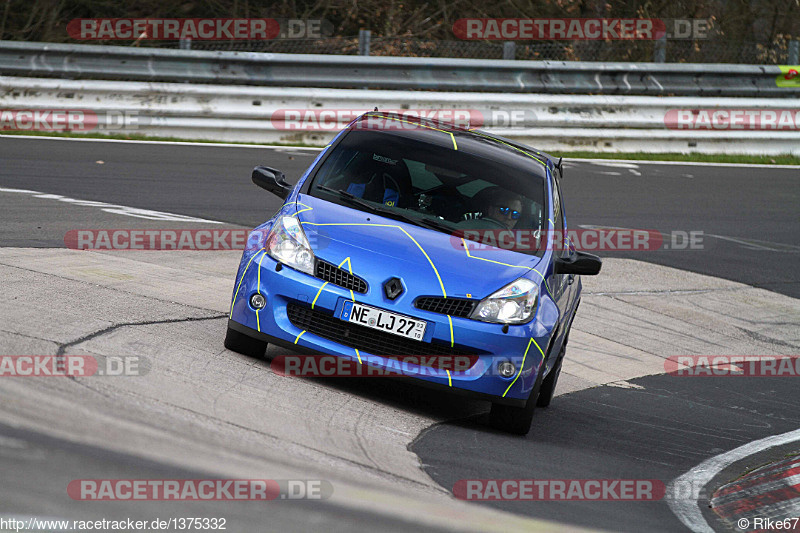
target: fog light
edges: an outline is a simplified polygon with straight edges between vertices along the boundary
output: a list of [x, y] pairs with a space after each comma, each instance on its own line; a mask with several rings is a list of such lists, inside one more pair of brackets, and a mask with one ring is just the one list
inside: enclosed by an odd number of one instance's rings
[[515, 365], [508, 361], [503, 361], [497, 364], [498, 373], [503, 377], [506, 378], [512, 377], [516, 371]]
[[250, 300], [250, 304], [254, 309], [259, 310], [263, 308], [266, 304], [266, 299], [260, 293], [256, 293], [251, 296]]

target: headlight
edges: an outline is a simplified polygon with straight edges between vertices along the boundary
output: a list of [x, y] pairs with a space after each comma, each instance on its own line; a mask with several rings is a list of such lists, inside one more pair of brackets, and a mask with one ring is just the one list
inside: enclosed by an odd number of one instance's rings
[[290, 216], [283, 216], [276, 221], [267, 239], [266, 247], [268, 255], [277, 261], [295, 269], [313, 275], [314, 269], [314, 256], [307, 239], [297, 218]]
[[509, 324], [521, 324], [529, 321], [535, 313], [538, 297], [538, 286], [533, 282], [525, 278], [520, 278], [504, 287], [481, 301], [469, 317], [479, 321]]

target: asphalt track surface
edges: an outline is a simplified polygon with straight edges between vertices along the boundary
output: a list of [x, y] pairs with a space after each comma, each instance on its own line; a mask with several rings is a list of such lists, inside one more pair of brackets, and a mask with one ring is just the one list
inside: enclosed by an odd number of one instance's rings
[[[558, 397], [549, 409], [537, 411], [533, 429], [526, 438], [517, 438], [487, 430], [481, 414], [439, 424], [424, 432], [411, 446], [428, 474], [448, 491], [456, 480], [479, 478], [599, 479], [606, 478], [671, 480], [708, 457], [752, 440], [798, 428], [800, 408], [795, 379], [749, 380], [745, 388], [727, 379], [680, 379], [661, 375], [632, 380], [633, 388], [598, 387]], [[704, 232], [703, 250], [600, 253], [604, 256], [627, 257], [732, 280], [800, 298], [800, 270], [793, 265], [800, 256], [799, 169], [769, 169], [742, 167], [576, 162], [568, 163], [563, 184], [569, 224]], [[278, 199], [253, 187], [249, 177], [253, 165], [264, 164], [283, 169], [291, 183], [317, 154], [309, 150], [58, 141], [0, 138], [0, 186], [181, 214], [249, 228], [262, 222], [281, 205]], [[187, 227], [180, 222], [125, 221], [100, 209], [80, 211], [80, 219], [71, 205], [45, 198], [15, 199], [0, 195], [3, 224], [0, 230], [0, 247], [62, 247], [66, 230], [90, 227]], [[515, 513], [573, 524], [622, 531], [685, 531], [664, 502], [492, 502], [482, 503]], [[76, 478], [68, 464], [85, 473], [87, 468], [103, 469], [104, 454], [61, 444], [49, 437], [3, 427], [0, 433], [8, 442], [21, 441], [58, 465], [57, 474], [65, 479]], [[14, 456], [12, 451], [0, 447], [3, 469], [19, 479], [41, 472], [41, 461], [30, 466], [30, 454]], [[357, 523], [359, 517], [342, 517], [325, 506], [312, 508], [320, 521]], [[278, 514], [276, 524], [291, 525], [296, 509], [287, 507]], [[154, 475], [169, 477], [170, 465], [143, 465]], [[125, 459], [113, 458], [120, 475], [103, 477], [125, 477]], [[33, 480], [22, 493], [42, 487]], [[173, 477], [197, 477], [196, 473], [175, 473]], [[405, 524], [399, 521], [386, 527], [401, 530]], [[790, 343], [785, 349], [796, 354], [799, 346]], [[67, 515], [67, 510], [53, 509], [54, 514]], [[372, 394], [371, 388], [354, 393]]]
[[[800, 425], [800, 399], [795, 378], [753, 378], [744, 389], [728, 377], [687, 379], [668, 375], [642, 377], [629, 382], [637, 388], [598, 387], [556, 397], [550, 407], [536, 411], [532, 432], [524, 440], [488, 430], [486, 422], [479, 416], [457, 422], [438, 425], [424, 433], [411, 448], [421, 457], [428, 473], [443, 486], [452, 489], [456, 481], [466, 479], [608, 479], [669, 481], [708, 458], [751, 441], [797, 429]], [[503, 510], [585, 527], [594, 527], [612, 531], [686, 531], [686, 527], [672, 513], [665, 498], [659, 501], [610, 502], [564, 501], [502, 501], [485, 503]], [[749, 467], [781, 458], [782, 454], [772, 452], [730, 472], [728, 480], [736, 477]], [[717, 523], [714, 514], [705, 512], [708, 524]], [[687, 495], [680, 492], [669, 496], [679, 498]], [[709, 496], [701, 492], [702, 502]]]
[[[20, 519], [35, 516], [84, 521], [119, 520], [129, 516], [136, 521], [166, 520], [172, 517], [192, 517], [212, 520], [226, 517], [226, 529], [230, 531], [298, 531], [298, 515], [303, 516], [303, 526], [344, 533], [363, 528], [358, 525], [374, 523], [376, 517], [367, 512], [344, 511], [322, 500], [285, 501], [269, 507], [267, 512], [253, 512], [253, 502], [220, 501], [192, 502], [152, 502], [134, 509], [126, 502], [104, 502], [92, 507], [79, 506], [63, 497], [64, 489], [74, 479], [198, 479], [213, 480], [219, 478], [206, 472], [185, 469], [169, 464], [146, 460], [139, 456], [115, 452], [104, 448], [82, 445], [62, 439], [0, 424], [0, 464], [5, 482], [14, 488], [4, 491], [3, 507], [14, 510]], [[401, 533], [413, 529], [413, 523], [381, 516], [381, 530]]]

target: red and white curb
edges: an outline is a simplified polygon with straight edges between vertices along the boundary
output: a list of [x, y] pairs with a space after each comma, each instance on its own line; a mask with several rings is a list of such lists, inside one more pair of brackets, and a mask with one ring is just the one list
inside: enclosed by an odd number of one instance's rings
[[[705, 460], [671, 482], [667, 488], [667, 493], [673, 493], [682, 486], [696, 487], [705, 487], [721, 472], [730, 465], [771, 448], [800, 443], [800, 428], [786, 433], [771, 436], [747, 443], [736, 448]], [[715, 531], [707, 522], [700, 507], [700, 500], [699, 496], [692, 498], [676, 498], [667, 500], [668, 505], [677, 518], [690, 530], [696, 533], [715, 533]], [[735, 531], [751, 531], [759, 526], [753, 527], [748, 517], [743, 517], [741, 523], [737, 522]], [[751, 473], [751, 476], [766, 474], [769, 468], [781, 468], [774, 464]], [[794, 514], [789, 516], [800, 516], [800, 500], [794, 499], [793, 503], [799, 507], [792, 507]], [[747, 480], [742, 478], [736, 482], [743, 483]], [[758, 509], [765, 512], [768, 509]]]
[[711, 505], [715, 513], [734, 529], [746, 531], [767, 531], [776, 529], [774, 523], [782, 521], [787, 524], [781, 524], [780, 530], [800, 531], [800, 465], [800, 457], [794, 457], [759, 468], [734, 481], [723, 486], [716, 491], [711, 500]]

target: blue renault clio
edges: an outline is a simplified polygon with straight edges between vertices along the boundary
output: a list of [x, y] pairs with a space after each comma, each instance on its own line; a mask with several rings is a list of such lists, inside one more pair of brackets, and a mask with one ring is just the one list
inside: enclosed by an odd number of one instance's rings
[[[561, 161], [539, 151], [481, 131], [376, 111], [360, 116], [335, 137], [293, 187], [277, 169], [256, 166], [252, 178], [255, 184], [286, 200], [275, 215], [252, 232], [235, 280], [225, 347], [240, 353], [262, 357], [269, 342], [305, 354], [332, 355], [375, 368], [389, 368], [401, 357], [416, 357], [416, 364], [405, 364], [402, 373], [420, 383], [492, 401], [490, 420], [495, 428], [522, 435], [529, 431], [535, 406], [547, 407], [555, 391], [570, 330], [580, 300], [581, 276], [600, 272], [600, 258], [574, 249], [566, 237], [567, 224], [560, 191]], [[559, 235], [559, 246], [552, 246], [546, 235]]]

